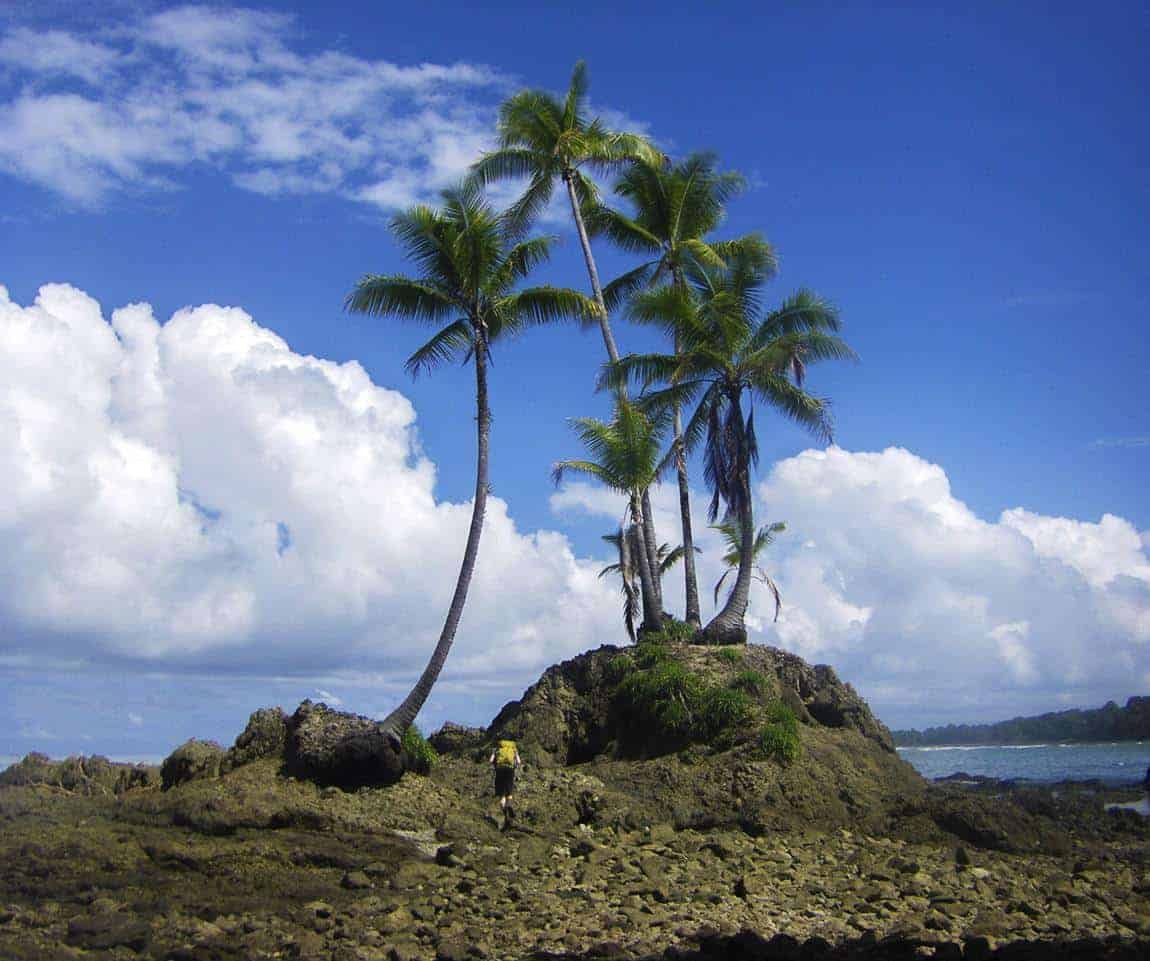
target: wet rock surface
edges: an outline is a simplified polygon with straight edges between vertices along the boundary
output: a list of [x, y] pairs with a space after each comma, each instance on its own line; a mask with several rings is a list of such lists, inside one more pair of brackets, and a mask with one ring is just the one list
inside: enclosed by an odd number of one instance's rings
[[[901, 762], [842, 685], [779, 660], [775, 678], [804, 706], [820, 703], [800, 729], [802, 755], [790, 765], [755, 758], [743, 745], [640, 760], [621, 759], [610, 750], [610, 728], [596, 729], [595, 657], [543, 680], [487, 731], [458, 729], [439, 741], [446, 752], [431, 774], [348, 790], [295, 776], [355, 729], [355, 718], [305, 703], [292, 717], [260, 711], [230, 751], [219, 753], [219, 773], [120, 791], [83, 792], [21, 775], [0, 791], [0, 959], [337, 959], [341, 961], [442, 961], [466, 959], [1131, 958], [1144, 958], [1150, 936], [1150, 832], [1144, 818], [1106, 814], [1101, 794], [1013, 791], [929, 785]], [[536, 740], [519, 780], [510, 828], [499, 819], [485, 750], [494, 738], [511, 733]], [[584, 763], [565, 765], [572, 744], [588, 745], [609, 739]]]

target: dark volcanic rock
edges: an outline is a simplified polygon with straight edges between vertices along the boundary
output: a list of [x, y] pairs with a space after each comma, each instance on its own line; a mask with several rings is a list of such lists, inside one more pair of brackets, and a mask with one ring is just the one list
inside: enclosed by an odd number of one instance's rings
[[261, 709], [252, 713], [244, 730], [237, 738], [233, 746], [227, 753], [225, 768], [230, 770], [253, 761], [265, 758], [281, 758], [284, 752], [287, 733], [287, 726], [285, 714], [279, 707]]
[[288, 720], [284, 757], [285, 767], [289, 774], [324, 784], [347, 788], [395, 783], [403, 774], [402, 757], [382, 731], [379, 723], [363, 716], [332, 710], [325, 705], [305, 700]]
[[217, 777], [220, 773], [225, 757], [225, 752], [221, 745], [213, 741], [190, 739], [172, 752], [164, 761], [160, 770], [163, 790], [168, 790], [175, 786], [192, 780]]
[[486, 739], [486, 729], [460, 725], [447, 721], [440, 729], [428, 737], [428, 741], [439, 754], [464, 754], [482, 749]]

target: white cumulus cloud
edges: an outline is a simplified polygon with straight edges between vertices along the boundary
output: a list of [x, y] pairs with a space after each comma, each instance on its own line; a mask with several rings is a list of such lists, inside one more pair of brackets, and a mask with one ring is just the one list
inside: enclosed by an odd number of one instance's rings
[[[5, 662], [48, 668], [54, 663], [126, 664], [137, 668], [337, 677], [342, 670], [357, 683], [395, 683], [421, 668], [438, 635], [455, 580], [471, 507], [435, 499], [435, 467], [420, 455], [413, 408], [402, 394], [373, 384], [360, 365], [302, 356], [240, 309], [208, 305], [180, 311], [162, 325], [142, 303], [119, 309], [106, 321], [97, 302], [73, 287], [51, 284], [26, 308], [0, 288], [0, 471], [7, 485], [0, 509], [0, 653]], [[449, 665], [453, 677], [510, 678], [519, 684], [547, 663], [617, 636], [614, 589], [596, 578], [599, 563], [575, 557], [563, 534], [518, 531], [503, 500], [492, 498], [469, 602]]]
[[781, 644], [812, 660], [829, 660], [892, 715], [933, 720], [1013, 716], [1033, 704], [1049, 710], [1060, 694], [1089, 706], [1121, 693], [1138, 693], [1150, 669], [1150, 562], [1140, 533], [1126, 520], [1107, 514], [1097, 523], [1012, 509], [991, 522], [978, 517], [952, 492], [944, 469], [900, 448], [861, 453], [832, 448], [806, 452], [778, 463], [760, 487], [761, 500], [803, 540], [783, 541], [773, 566], [783, 592], [784, 608], [775, 635]]

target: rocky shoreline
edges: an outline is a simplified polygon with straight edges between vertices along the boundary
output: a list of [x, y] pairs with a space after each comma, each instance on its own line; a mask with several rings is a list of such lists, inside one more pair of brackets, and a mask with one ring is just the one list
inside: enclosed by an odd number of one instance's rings
[[[924, 782], [884, 744], [884, 732], [849, 687], [767, 650], [746, 652], [747, 661], [771, 668], [806, 714], [800, 733], [803, 754], [792, 765], [754, 756], [747, 742], [644, 758], [620, 758], [602, 713], [601, 664], [617, 655], [608, 649], [555, 668], [483, 731], [450, 728], [431, 739], [446, 751], [428, 776], [409, 774], [391, 786], [323, 787], [287, 763], [328, 724], [355, 727], [356, 719], [307, 704], [289, 718], [278, 711], [258, 712], [230, 751], [198, 742], [175, 751], [163, 770], [119, 767], [92, 759], [56, 765], [35, 757], [0, 776], [0, 957], [6, 960], [95, 958], [181, 961], [292, 958], [380, 961], [577, 958], [1142, 958], [1150, 948], [1150, 827], [1132, 812], [1107, 812], [1095, 793], [979, 791]], [[484, 744], [515, 730], [528, 757], [509, 830], [496, 817]], [[590, 759], [565, 764], [589, 742], [602, 747]]]

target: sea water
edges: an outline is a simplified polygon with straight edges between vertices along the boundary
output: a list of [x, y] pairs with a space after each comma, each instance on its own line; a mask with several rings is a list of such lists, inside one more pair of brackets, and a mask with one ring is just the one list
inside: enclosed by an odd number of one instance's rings
[[927, 778], [938, 778], [962, 772], [1002, 779], [1015, 779], [1039, 782], [1053, 782], [1067, 780], [1098, 780], [1108, 784], [1128, 784], [1142, 781], [1150, 764], [1150, 740], [1137, 742], [1036, 744], [998, 746], [898, 747], [899, 754]]

